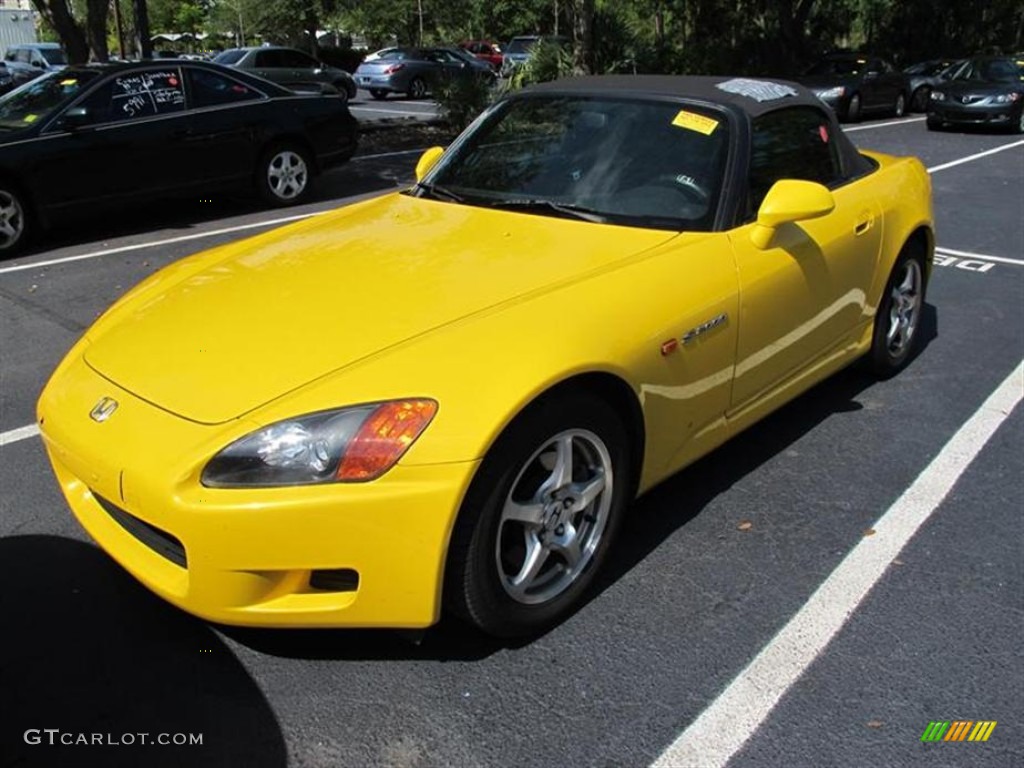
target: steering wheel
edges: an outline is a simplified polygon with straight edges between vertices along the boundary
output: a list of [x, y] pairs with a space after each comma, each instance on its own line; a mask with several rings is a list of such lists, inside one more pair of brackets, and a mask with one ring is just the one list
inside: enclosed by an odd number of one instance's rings
[[699, 203], [707, 204], [710, 199], [710, 193], [702, 183], [692, 176], [684, 174], [672, 175], [665, 174], [657, 177], [649, 183], [653, 186], [667, 187]]

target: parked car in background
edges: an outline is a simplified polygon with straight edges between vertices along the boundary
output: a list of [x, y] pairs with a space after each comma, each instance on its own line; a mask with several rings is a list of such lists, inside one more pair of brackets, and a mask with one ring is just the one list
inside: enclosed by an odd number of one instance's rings
[[19, 249], [36, 225], [44, 228], [75, 210], [89, 211], [141, 199], [189, 193], [209, 196], [211, 189], [226, 186], [253, 186], [270, 205], [288, 205], [304, 200], [316, 173], [350, 158], [357, 147], [357, 126], [342, 97], [299, 94], [265, 80], [208, 63], [147, 61], [139, 63], [73, 67], [41, 77], [0, 98], [0, 257]]
[[502, 50], [498, 44], [487, 40], [476, 40], [474, 41], [464, 41], [458, 44], [460, 48], [468, 52], [477, 58], [487, 62], [496, 72], [501, 69], [503, 58]]
[[533, 47], [540, 41], [551, 41], [563, 45], [568, 44], [568, 40], [560, 36], [545, 36], [530, 35], [514, 37], [504, 48], [501, 72], [503, 77], [509, 77], [516, 67], [524, 63], [529, 57]]
[[459, 49], [437, 47], [433, 48], [401, 48], [385, 53], [378, 59], [363, 62], [356, 71], [355, 79], [358, 86], [369, 91], [374, 99], [383, 99], [392, 93], [400, 93], [415, 99], [423, 98], [439, 84], [443, 78], [481, 78], [493, 80], [495, 76], [489, 64]]
[[935, 131], [950, 125], [970, 125], [1006, 128], [1017, 133], [1024, 133], [1024, 60], [1013, 57], [976, 57], [968, 60], [958, 67], [949, 80], [932, 90], [927, 112], [927, 127]]
[[24, 43], [11, 46], [7, 49], [4, 58], [4, 63], [13, 77], [14, 85], [19, 85], [46, 73], [59, 71], [67, 65], [67, 60], [63, 51], [57, 43]]
[[911, 364], [920, 345], [934, 239], [929, 175], [918, 158], [859, 152], [839, 128], [834, 114], [806, 90], [789, 83], [723, 77], [575, 77], [517, 91], [497, 103], [458, 143], [424, 152], [411, 187], [187, 258], [132, 290], [90, 328], [58, 367], [40, 397], [37, 420], [56, 478], [74, 514], [98, 545], [155, 594], [208, 621], [267, 627], [427, 627], [447, 610], [495, 636], [537, 635], [578, 610], [602, 575], [633, 500], [858, 358], [877, 376], [890, 377]]
[[384, 55], [392, 52], [398, 50], [398, 47], [393, 46], [391, 47], [387, 47], [367, 54], [363, 59], [363, 61], [371, 61], [379, 59]]
[[249, 72], [294, 90], [320, 90], [325, 84], [344, 94], [349, 99], [355, 98], [357, 90], [354, 80], [348, 72], [322, 63], [308, 54], [293, 48], [272, 46], [227, 49], [214, 58], [215, 63]]
[[949, 79], [954, 71], [963, 60], [943, 59], [935, 59], [915, 64], [902, 70], [908, 79], [908, 90], [910, 94], [909, 109], [915, 112], [926, 112], [930, 94], [933, 88]]
[[897, 70], [888, 62], [878, 57], [846, 53], [826, 55], [796, 80], [809, 88], [823, 101], [834, 109], [841, 121], [856, 122], [863, 114], [885, 112], [901, 118], [909, 105], [909, 88], [906, 76]]
[[13, 74], [6, 66], [4, 62], [0, 61], [0, 94], [5, 93], [15, 87], [15, 82]]

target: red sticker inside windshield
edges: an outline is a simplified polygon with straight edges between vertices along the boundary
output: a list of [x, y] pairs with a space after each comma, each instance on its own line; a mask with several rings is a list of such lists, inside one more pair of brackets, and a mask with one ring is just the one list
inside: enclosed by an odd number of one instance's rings
[[169, 85], [175, 88], [178, 84], [178, 80], [174, 77], [170, 77], [168, 80]]
[[824, 143], [828, 143], [829, 139], [829, 134], [828, 129], [826, 125], [819, 125], [819, 134], [821, 139]]

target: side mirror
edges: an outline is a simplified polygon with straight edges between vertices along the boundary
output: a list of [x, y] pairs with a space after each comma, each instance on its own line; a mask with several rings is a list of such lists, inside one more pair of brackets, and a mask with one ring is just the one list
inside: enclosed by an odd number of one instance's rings
[[426, 150], [422, 155], [416, 165], [415, 172], [417, 182], [421, 181], [436, 164], [444, 152], [444, 148], [439, 146], [435, 146]]
[[87, 126], [91, 121], [87, 107], [77, 106], [68, 109], [60, 119], [59, 125], [66, 130], [73, 131]]
[[822, 185], [814, 182], [800, 180], [784, 179], [775, 183], [766, 196], [758, 212], [756, 224], [751, 234], [752, 243], [759, 249], [767, 249], [777, 228], [784, 224], [825, 216], [835, 209], [835, 201], [830, 191]]

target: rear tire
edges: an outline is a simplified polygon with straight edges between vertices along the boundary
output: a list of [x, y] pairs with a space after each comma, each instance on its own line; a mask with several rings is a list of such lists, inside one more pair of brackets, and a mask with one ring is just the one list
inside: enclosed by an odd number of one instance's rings
[[607, 403], [591, 393], [575, 392], [572, 396], [556, 395], [532, 405], [505, 431], [486, 456], [463, 502], [450, 544], [445, 587], [446, 607], [488, 634], [500, 637], [533, 635], [553, 626], [577, 608], [603, 563], [620, 524], [632, 487], [628, 434], [620, 418]]
[[312, 166], [305, 149], [291, 143], [275, 144], [264, 153], [257, 167], [256, 182], [257, 191], [264, 200], [274, 206], [279, 207], [294, 205], [303, 201], [309, 194], [312, 184]]
[[25, 198], [19, 189], [5, 182], [0, 182], [0, 259], [13, 255], [21, 250], [26, 244], [30, 231], [30, 218]]
[[911, 110], [917, 112], [925, 112], [930, 98], [931, 89], [927, 86], [922, 86], [915, 90], [911, 99]]
[[388, 94], [387, 90], [375, 89], [370, 90], [371, 97], [377, 100], [383, 100], [387, 98]]
[[920, 257], [905, 250], [897, 260], [888, 280], [875, 317], [873, 337], [869, 358], [871, 371], [879, 378], [885, 379], [895, 375], [907, 365], [919, 343], [921, 318], [923, 311], [925, 295], [925, 269]]
[[410, 82], [407, 94], [410, 99], [421, 99], [425, 97], [427, 93], [427, 87], [425, 82], [422, 78], [416, 77]]

